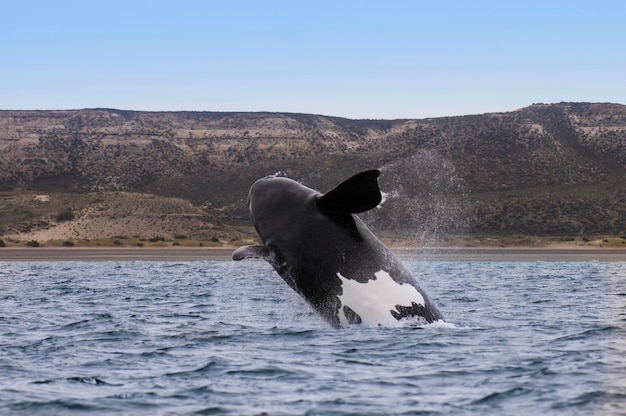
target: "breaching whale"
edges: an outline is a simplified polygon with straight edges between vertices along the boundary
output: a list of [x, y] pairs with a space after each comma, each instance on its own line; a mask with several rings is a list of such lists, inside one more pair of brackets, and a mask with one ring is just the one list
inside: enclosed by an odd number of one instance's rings
[[287, 284], [304, 298], [333, 326], [339, 327], [354, 323], [363, 323], [374, 325], [393, 326], [402, 318], [415, 317], [428, 323], [443, 319], [442, 315], [407, 269], [386, 246], [381, 243], [356, 214], [375, 208], [383, 200], [378, 184], [379, 170], [369, 170], [357, 174], [346, 180], [330, 191], [323, 194], [282, 175], [272, 175], [257, 180], [250, 189], [248, 199], [253, 224], [263, 244], [240, 247], [233, 252], [232, 258], [236, 261], [248, 258], [261, 258], [270, 263]]

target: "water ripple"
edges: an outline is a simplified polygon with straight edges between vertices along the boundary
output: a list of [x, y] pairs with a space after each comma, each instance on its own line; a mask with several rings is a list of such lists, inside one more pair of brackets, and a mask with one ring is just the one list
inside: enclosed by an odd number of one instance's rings
[[626, 336], [626, 263], [462, 263], [430, 262], [408, 263], [446, 315], [446, 322], [425, 325], [408, 320], [396, 328], [356, 326], [340, 330], [330, 328], [265, 263], [191, 262], [152, 263], [148, 262], [4, 263], [0, 286], [0, 414], [203, 414], [228, 415], [285, 414], [333, 415], [356, 414], [508, 414], [590, 414], [617, 415], [626, 413], [625, 374]]

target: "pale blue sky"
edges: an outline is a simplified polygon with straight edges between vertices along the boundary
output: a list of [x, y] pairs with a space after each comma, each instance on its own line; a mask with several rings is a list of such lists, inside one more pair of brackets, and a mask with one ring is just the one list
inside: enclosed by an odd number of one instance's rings
[[2, 0], [0, 4], [0, 109], [67, 109], [104, 107], [135, 110], [276, 111], [324, 114], [353, 118], [419, 118], [513, 110], [538, 102], [582, 101], [626, 103], [626, 1], [554, 1], [544, 0], [504, 1], [417, 1], [334, 1], [136, 0]]

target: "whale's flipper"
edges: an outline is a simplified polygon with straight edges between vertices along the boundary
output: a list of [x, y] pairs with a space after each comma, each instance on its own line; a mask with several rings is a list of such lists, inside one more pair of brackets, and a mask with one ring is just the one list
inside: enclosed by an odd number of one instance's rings
[[232, 259], [235, 261], [238, 261], [246, 259], [258, 258], [263, 259], [268, 261], [274, 257], [272, 247], [268, 246], [260, 245], [249, 245], [247, 246], [243, 246], [235, 250], [232, 255]]
[[324, 210], [340, 213], [358, 213], [367, 211], [375, 207], [381, 202], [382, 198], [381, 192], [377, 180], [380, 174], [380, 170], [369, 170], [357, 174], [346, 180], [330, 191], [317, 198], [317, 203], [318, 207]]
[[285, 266], [283, 258], [279, 251], [276, 247], [269, 245], [249, 245], [247, 246], [243, 246], [235, 250], [232, 255], [232, 260], [237, 261], [248, 259], [262, 259], [266, 261], [276, 269], [280, 270]]
[[235, 250], [232, 255], [232, 260], [237, 261], [248, 259], [262, 259], [268, 262], [294, 290], [298, 291], [295, 283], [287, 271], [289, 269], [278, 249], [274, 246], [258, 245], [249, 245], [247, 246], [243, 246]]

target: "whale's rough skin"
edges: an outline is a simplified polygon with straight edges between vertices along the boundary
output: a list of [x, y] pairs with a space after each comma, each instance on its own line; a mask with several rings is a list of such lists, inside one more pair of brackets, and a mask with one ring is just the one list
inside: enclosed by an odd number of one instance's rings
[[244, 246], [234, 251], [232, 259], [262, 258], [269, 262], [288, 285], [303, 297], [330, 323], [336, 327], [357, 323], [391, 326], [406, 317], [415, 317], [430, 323], [444, 318], [404, 265], [373, 234], [355, 214], [375, 207], [382, 201], [377, 179], [380, 173], [377, 169], [358, 173], [329, 192], [322, 194], [283, 176], [270, 176], [257, 180], [250, 189], [249, 202], [252, 220], [264, 245]]

